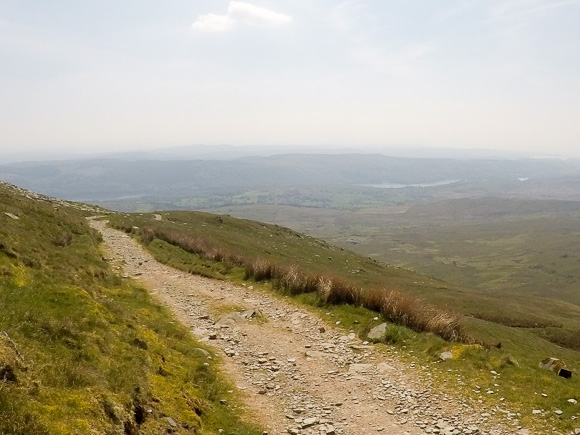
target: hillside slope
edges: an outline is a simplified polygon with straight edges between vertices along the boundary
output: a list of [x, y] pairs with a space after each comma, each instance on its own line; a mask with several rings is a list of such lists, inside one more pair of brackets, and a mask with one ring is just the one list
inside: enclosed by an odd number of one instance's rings
[[[140, 239], [157, 260], [190, 273], [239, 282], [257, 275], [248, 271], [248, 261], [238, 261], [239, 256], [262, 263], [263, 258], [288, 270], [293, 265], [308, 274], [345, 280], [379, 298], [394, 291], [417, 299], [406, 306], [414, 311], [414, 304], [433, 306], [461, 314], [463, 325], [470, 335], [487, 345], [459, 354], [458, 360], [450, 365], [451, 377], [455, 369], [470, 378], [466, 393], [473, 392], [479, 401], [484, 399], [479, 389], [473, 390], [473, 385], [489, 385], [492, 392], [497, 381], [494, 374], [500, 372], [503, 386], [501, 400], [507, 400], [527, 419], [537, 422], [537, 418], [561, 428], [573, 428], [580, 411], [572, 400], [579, 401], [580, 381], [577, 370], [580, 365], [580, 352], [562, 347], [544, 338], [553, 339], [560, 334], [577, 331], [580, 308], [574, 304], [532, 296], [504, 296], [485, 293], [407, 270], [386, 265], [279, 226], [198, 212], [160, 212], [156, 214], [116, 214], [109, 217], [113, 225]], [[351, 312], [352, 307], [339, 298], [333, 303], [324, 298], [316, 285], [295, 291], [281, 285], [287, 277], [272, 278], [268, 285], [289, 294], [298, 293], [298, 299], [319, 309], [323, 313], [337, 310], [340, 321], [362, 332], [361, 324], [353, 323]], [[418, 334], [415, 341], [407, 339], [414, 334], [397, 329], [396, 337], [387, 338], [414, 352], [414, 356], [430, 363], [439, 362], [439, 352], [446, 347], [456, 348], [456, 344], [447, 344], [431, 334]], [[575, 374], [568, 380], [539, 368], [539, 362], [552, 356], [565, 361]], [[255, 282], [262, 283], [270, 272], [263, 272]], [[417, 331], [403, 316], [398, 319]], [[391, 322], [393, 316], [383, 313], [382, 318]], [[553, 412], [565, 410], [564, 418]], [[493, 403], [501, 397], [488, 396]], [[299, 281], [301, 275], [297, 272], [293, 276]], [[532, 415], [532, 409], [543, 410]], [[327, 282], [324, 277], [316, 282]]]
[[168, 311], [153, 301], [145, 290], [118, 276], [100, 252], [100, 235], [88, 226], [85, 217], [95, 209], [43, 197], [1, 183], [0, 188], [0, 367], [0, 433], [7, 434], [125, 434], [194, 433], [217, 433], [217, 427], [249, 434], [262, 433], [240, 421], [240, 411], [219, 405], [220, 394], [229, 388], [216, 376], [215, 359], [209, 362], [187, 330], [178, 324]]
[[[580, 307], [575, 304], [527, 295], [511, 295], [507, 298], [500, 294], [492, 294], [397, 267], [391, 266], [277, 225], [266, 224], [249, 220], [238, 219], [225, 215], [216, 215], [200, 212], [189, 212], [175, 211], [161, 213], [163, 221], [156, 221], [151, 214], [118, 214], [110, 217], [113, 224], [131, 231], [132, 227], [162, 229], [202, 241], [207, 241], [223, 250], [255, 259], [267, 258], [283, 267], [294, 265], [312, 274], [325, 274], [346, 280], [369, 290], [379, 289], [400, 291], [440, 308], [453, 310], [464, 315], [466, 325], [474, 318], [489, 320], [508, 326], [530, 327], [533, 332], [540, 333], [545, 329], [550, 331], [557, 326], [567, 332], [580, 330]], [[207, 264], [200, 265], [189, 258], [180, 258], [179, 253], [168, 248], [169, 244], [157, 240], [148, 247], [157, 254], [158, 258], [175, 266], [214, 277], [223, 277], [224, 265]], [[482, 336], [482, 340], [488, 340], [487, 336]]]

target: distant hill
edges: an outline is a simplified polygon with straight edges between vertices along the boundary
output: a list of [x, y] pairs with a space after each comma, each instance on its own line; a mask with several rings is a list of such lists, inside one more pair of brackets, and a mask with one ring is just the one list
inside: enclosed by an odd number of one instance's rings
[[[428, 183], [452, 180], [499, 182], [521, 179], [537, 183], [543, 180], [574, 176], [580, 173], [580, 161], [552, 159], [490, 160], [477, 159], [467, 160], [390, 157], [378, 154], [290, 154], [284, 155], [246, 157], [216, 160], [143, 160], [99, 159], [15, 163], [0, 166], [0, 179], [42, 193], [72, 200], [89, 201], [111, 200], [125, 197], [156, 196], [186, 197], [204, 190], [208, 191], [225, 190], [232, 192], [243, 190], [282, 187], [319, 186], [350, 186], [389, 183], [402, 184]], [[575, 182], [580, 184], [580, 176]]]

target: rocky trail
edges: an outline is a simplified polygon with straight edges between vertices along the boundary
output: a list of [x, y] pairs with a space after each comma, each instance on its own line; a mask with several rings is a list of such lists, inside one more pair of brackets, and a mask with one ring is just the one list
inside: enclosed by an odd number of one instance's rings
[[450, 434], [529, 434], [512, 420], [510, 427], [497, 425], [496, 410], [474, 409], [468, 401], [439, 392], [429, 383], [429, 369], [413, 363], [403, 363], [395, 348], [385, 350], [361, 341], [355, 334], [335, 327], [313, 314], [265, 291], [188, 274], [161, 264], [126, 234], [107, 227], [105, 221], [91, 220], [91, 225], [102, 233], [106, 246], [106, 254], [124, 277], [140, 280], [155, 297], [170, 307], [180, 321], [184, 323], [198, 339], [210, 345], [216, 354], [224, 354], [223, 372], [239, 390], [251, 416], [271, 434], [423, 434], [427, 433]]

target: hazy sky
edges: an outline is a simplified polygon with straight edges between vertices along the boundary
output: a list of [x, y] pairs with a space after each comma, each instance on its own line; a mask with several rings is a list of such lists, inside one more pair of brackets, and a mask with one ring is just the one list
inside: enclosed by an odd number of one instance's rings
[[541, 153], [580, 154], [580, 0], [366, 0], [354, 1], [306, 0], [195, 1], [107, 0], [0, 0], [0, 154], [31, 150], [63, 150], [102, 151], [200, 144], [265, 145], [415, 146], [514, 149]]

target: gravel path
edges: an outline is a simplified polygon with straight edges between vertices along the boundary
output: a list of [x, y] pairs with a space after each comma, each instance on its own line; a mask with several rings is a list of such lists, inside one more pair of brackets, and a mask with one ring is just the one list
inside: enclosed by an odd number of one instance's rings
[[149, 288], [152, 294], [168, 306], [199, 340], [206, 342], [218, 353], [225, 355], [222, 370], [240, 390], [251, 415], [271, 434], [421, 434], [428, 433], [451, 434], [529, 434], [528, 430], [520, 429], [515, 421], [509, 429], [490, 424], [495, 419], [494, 410], [475, 410], [467, 400], [449, 396], [432, 388], [429, 381], [429, 368], [402, 362], [395, 348], [384, 350], [362, 342], [354, 335], [333, 327], [315, 315], [261, 290], [187, 274], [161, 264], [127, 235], [107, 227], [104, 221], [91, 220], [91, 225], [102, 233], [106, 246], [106, 254], [124, 277], [137, 279]]

